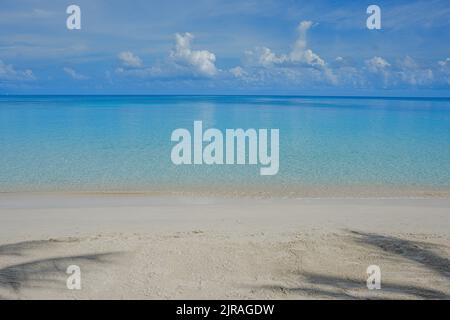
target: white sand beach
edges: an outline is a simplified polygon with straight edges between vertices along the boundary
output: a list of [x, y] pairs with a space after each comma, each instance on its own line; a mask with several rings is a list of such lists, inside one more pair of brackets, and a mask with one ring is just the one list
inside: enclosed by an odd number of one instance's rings
[[[0, 199], [0, 299], [263, 299], [267, 298], [282, 299], [374, 299], [450, 299], [450, 199], [427, 198], [423, 199], [275, 199], [156, 196], [111, 194], [107, 195], [83, 194], [1, 194]], [[373, 264], [381, 267], [381, 290], [368, 290], [366, 286], [366, 268]], [[68, 290], [66, 284], [68, 265], [78, 265], [81, 269], [82, 290]]]

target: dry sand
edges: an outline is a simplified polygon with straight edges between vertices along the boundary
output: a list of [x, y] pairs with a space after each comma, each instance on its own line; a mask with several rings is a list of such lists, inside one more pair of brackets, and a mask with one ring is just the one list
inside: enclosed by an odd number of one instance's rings
[[[161, 197], [118, 195], [3, 194], [0, 198], [0, 298], [5, 299], [155, 299], [266, 299], [302, 299], [323, 298], [352, 299], [365, 298], [450, 299], [450, 199], [260, 199], [197, 197]], [[366, 286], [366, 268], [373, 264], [380, 266], [382, 275], [382, 290], [368, 290]], [[74, 264], [81, 268], [82, 290], [66, 289], [66, 267]]]

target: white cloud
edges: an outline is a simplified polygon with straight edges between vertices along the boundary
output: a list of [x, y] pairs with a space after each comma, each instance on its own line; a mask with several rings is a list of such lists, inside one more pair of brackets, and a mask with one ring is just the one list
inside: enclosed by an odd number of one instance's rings
[[438, 64], [442, 67], [450, 66], [450, 58], [448, 58], [442, 61], [439, 61]]
[[425, 69], [421, 68], [417, 62], [412, 58], [410, 56], [406, 56], [399, 64], [400, 66], [400, 70], [398, 74], [401, 80], [402, 81], [411, 85], [425, 85], [431, 83], [434, 77], [433, 73], [431, 69]]
[[63, 70], [68, 75], [75, 80], [87, 80], [88, 78], [88, 77], [81, 74], [80, 74], [73, 69], [68, 67], [64, 67]]
[[25, 81], [32, 80], [36, 79], [31, 69], [21, 70], [17, 70], [11, 65], [5, 64], [1, 59], [0, 62], [0, 80], [17, 81], [21, 81], [19, 80]]
[[247, 73], [242, 67], [238, 66], [237, 67], [231, 68], [229, 71], [231, 74], [238, 78], [247, 75]]
[[138, 68], [143, 66], [143, 63], [141, 59], [137, 56], [132, 53], [133, 52], [128, 51], [124, 51], [124, 52], [119, 53], [118, 57], [121, 61], [123, 65], [127, 67], [131, 67]]
[[200, 77], [213, 77], [221, 71], [216, 68], [215, 63], [216, 58], [214, 54], [205, 50], [191, 50], [191, 43], [194, 38], [193, 34], [187, 33], [181, 34], [177, 33], [175, 36], [175, 47], [170, 52], [167, 58], [157, 62], [152, 66], [145, 66], [140, 58], [129, 51], [121, 52], [118, 56], [123, 64], [115, 70], [116, 75], [125, 76], [137, 77], [145, 79], [164, 80], [180, 78], [185, 79], [191, 79]]
[[[434, 77], [433, 70], [426, 68], [422, 68], [414, 59], [409, 56], [407, 56], [393, 65], [383, 58], [378, 56], [377, 56], [365, 61], [367, 70], [371, 73], [382, 77], [384, 87], [394, 87], [406, 84], [414, 86], [424, 86], [432, 83]], [[374, 82], [376, 85], [377, 78], [373, 78]]]
[[272, 50], [266, 47], [258, 47], [251, 51], [246, 51], [247, 59], [248, 57], [250, 61], [256, 59], [257, 64], [258, 64], [265, 67], [270, 67], [274, 65], [280, 65], [288, 61], [288, 59], [286, 55], [277, 55], [271, 51]]
[[378, 87], [380, 78], [381, 76], [382, 83], [382, 87], [386, 88], [389, 84], [391, 79], [391, 75], [390, 70], [391, 65], [388, 61], [381, 57], [377, 56], [372, 58], [365, 61], [366, 69], [376, 77], [372, 79], [374, 85]]
[[298, 36], [294, 44], [292, 51], [288, 54], [282, 54], [278, 55], [274, 53], [268, 47], [261, 47], [255, 48], [255, 51], [247, 51], [246, 55], [256, 57], [258, 63], [263, 66], [267, 67], [275, 65], [289, 65], [302, 64], [310, 67], [325, 68], [326, 64], [324, 60], [310, 49], [307, 48], [307, 42], [306, 38], [307, 32], [311, 27], [313, 25], [311, 21], [302, 21], [297, 28]]
[[174, 62], [178, 63], [185, 66], [192, 67], [194, 72], [202, 75], [209, 76], [213, 76], [217, 74], [217, 69], [215, 63], [216, 58], [214, 54], [208, 51], [204, 50], [191, 50], [191, 42], [194, 38], [193, 34], [187, 33], [182, 34], [176, 33], [175, 38], [176, 42], [174, 50], [171, 51], [170, 56]]
[[331, 60], [330, 66], [333, 68], [337, 68], [337, 69], [345, 67], [350, 67], [354, 66], [354, 64], [353, 59], [352, 59], [348, 57], [337, 56], [332, 62]]
[[167, 57], [158, 61], [152, 66], [145, 66], [140, 58], [129, 51], [124, 51], [118, 55], [123, 64], [115, 71], [117, 75], [124, 77], [135, 77], [155, 81], [164, 81], [173, 80], [186, 82], [203, 77], [212, 78], [220, 82], [213, 85], [226, 85], [235, 86], [241, 84], [257, 87], [304, 88], [322, 88], [327, 85], [365, 89], [378, 87], [387, 88], [404, 88], [408, 86], [426, 86], [438, 81], [444, 84], [450, 83], [450, 57], [438, 62], [440, 69], [436, 66], [431, 69], [422, 67], [412, 58], [407, 56], [401, 60], [389, 61], [385, 58], [380, 56], [375, 56], [367, 60], [355, 62], [350, 56], [339, 56], [328, 63], [318, 54], [308, 47], [307, 33], [313, 26], [312, 21], [301, 21], [297, 28], [298, 35], [290, 50], [286, 53], [277, 54], [267, 47], [257, 47], [244, 53], [247, 60], [240, 66], [236, 66], [222, 71], [216, 67], [216, 56], [212, 52], [205, 50], [192, 50], [192, 43], [194, 36], [189, 33], [176, 33], [175, 38], [175, 45]]
[[306, 63], [308, 65], [318, 67], [325, 67], [325, 61], [319, 56], [311, 50], [307, 49], [307, 45], [306, 36], [307, 32], [312, 26], [312, 21], [301, 21], [297, 29], [299, 35], [294, 45], [294, 47], [289, 57], [291, 61], [296, 62]]
[[168, 69], [163, 70], [159, 67], [151, 66], [152, 67], [140, 68], [126, 68], [120, 67], [115, 70], [115, 73], [119, 75], [126, 76], [130, 76], [142, 78], [155, 78], [160, 77], [158, 78], [170, 77], [171, 75]]
[[[278, 55], [271, 51], [271, 49], [266, 47], [258, 47], [250, 51], [246, 51], [247, 60], [252, 64], [256, 63], [258, 65], [268, 68], [274, 67], [291, 68], [295, 67], [300, 68], [314, 68], [320, 71], [327, 80], [333, 84], [337, 84], [337, 79], [330, 68], [327, 65], [324, 59], [307, 47], [307, 32], [314, 24], [310, 21], [301, 21], [297, 28], [298, 36], [293, 46], [293, 49], [287, 54], [280, 54]], [[287, 73], [291, 78], [295, 72], [289, 71]]]
[[450, 84], [450, 58], [446, 58], [445, 60], [441, 61], [438, 62], [439, 66], [441, 67], [439, 71], [440, 71], [443, 77], [445, 82], [448, 84]]
[[409, 56], [407, 56], [400, 62], [400, 66], [405, 69], [418, 69], [419, 67], [419, 66], [415, 60]]
[[369, 71], [375, 73], [385, 73], [387, 69], [391, 66], [391, 64], [381, 57], [377, 56], [365, 61], [365, 63]]

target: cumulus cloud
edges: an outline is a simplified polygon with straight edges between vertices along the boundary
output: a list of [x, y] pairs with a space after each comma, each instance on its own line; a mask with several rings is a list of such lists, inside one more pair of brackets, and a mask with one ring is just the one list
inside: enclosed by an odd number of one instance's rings
[[[430, 69], [421, 67], [411, 56], [407, 56], [401, 60], [399, 60], [394, 64], [390, 63], [382, 57], [376, 56], [366, 61], [365, 60], [366, 70], [375, 75], [382, 77], [384, 87], [401, 87], [405, 85], [418, 86], [425, 86], [431, 84], [434, 78], [434, 72]], [[373, 78], [372, 81], [375, 85], [378, 78]]]
[[137, 56], [132, 53], [133, 52], [127, 51], [125, 51], [118, 54], [118, 58], [121, 60], [122, 64], [126, 67], [138, 68], [143, 66], [143, 63], [141, 59]]
[[307, 43], [306, 38], [307, 32], [312, 26], [312, 21], [301, 21], [297, 29], [299, 35], [295, 43], [292, 51], [289, 57], [291, 61], [304, 63], [311, 66], [320, 67], [325, 67], [325, 61], [318, 55], [311, 50], [307, 48]]
[[373, 81], [376, 86], [378, 86], [377, 80], [378, 82], [381, 76], [381, 78], [383, 87], [387, 87], [389, 83], [390, 79], [390, 69], [391, 65], [388, 61], [381, 57], [377, 56], [374, 57], [365, 61], [365, 65], [368, 72], [373, 74], [374, 76]]
[[441, 67], [445, 67], [450, 66], [450, 58], [448, 58], [442, 61], [439, 61], [438, 63]]
[[355, 65], [355, 63], [352, 58], [347, 57], [337, 56], [336, 58], [329, 63], [330, 68], [338, 69], [341, 68], [350, 67], [354, 67]]
[[63, 71], [73, 79], [76, 80], [87, 80], [88, 78], [88, 77], [81, 74], [77, 72], [73, 69], [68, 67], [64, 67], [63, 70]]
[[421, 68], [417, 62], [412, 58], [410, 56], [406, 56], [399, 64], [400, 68], [398, 74], [401, 80], [402, 81], [411, 85], [425, 85], [430, 83], [433, 79], [433, 73], [431, 69], [425, 68]]
[[216, 75], [218, 71], [215, 65], [216, 58], [215, 54], [205, 50], [191, 50], [191, 42], [195, 37], [190, 33], [186, 33], [182, 34], [176, 33], [175, 38], [176, 42], [174, 50], [171, 51], [170, 56], [173, 61], [181, 65], [191, 67], [195, 73], [206, 76], [212, 76]]
[[450, 58], [446, 58], [445, 60], [437, 62], [439, 63], [437, 64], [441, 67], [440, 68], [439, 72], [441, 73], [445, 83], [450, 84]]
[[257, 47], [252, 50], [245, 51], [245, 60], [242, 65], [223, 70], [216, 68], [216, 54], [206, 50], [192, 50], [193, 35], [189, 33], [175, 33], [175, 45], [166, 57], [157, 61], [151, 66], [145, 66], [141, 59], [129, 51], [123, 51], [118, 56], [122, 64], [115, 71], [117, 75], [124, 77], [135, 77], [155, 81], [186, 81], [202, 79], [206, 81], [215, 81], [214, 85], [221, 85], [235, 87], [241, 85], [262, 88], [266, 86], [270, 88], [276, 87], [283, 88], [322, 88], [327, 85], [338, 86], [344, 88], [356, 88], [367, 89], [380, 87], [385, 88], [398, 88], [427, 86], [438, 82], [443, 85], [450, 84], [450, 57], [440, 61], [432, 67], [423, 67], [410, 56], [392, 61], [380, 56], [375, 56], [367, 60], [357, 61], [347, 56], [338, 56], [329, 63], [317, 53], [308, 47], [307, 34], [314, 24], [310, 21], [301, 21], [297, 27], [297, 36], [291, 50], [286, 53], [276, 53], [267, 47]]
[[391, 64], [381, 57], [377, 56], [374, 57], [365, 61], [365, 63], [369, 71], [373, 73], [385, 73], [387, 69], [391, 66]]
[[267, 67], [275, 65], [279, 65], [283, 66], [303, 64], [305, 66], [321, 68], [325, 68], [327, 63], [317, 54], [307, 47], [307, 32], [311, 27], [313, 25], [311, 21], [301, 21], [297, 28], [298, 36], [291, 52], [287, 54], [280, 54], [278, 55], [274, 53], [268, 47], [259, 47], [252, 51], [246, 51], [247, 56], [252, 56], [257, 59], [258, 63]]
[[144, 79], [155, 80], [197, 79], [202, 77], [211, 78], [220, 72], [215, 65], [216, 56], [211, 52], [204, 50], [192, 50], [191, 45], [194, 36], [189, 33], [180, 34], [178, 32], [175, 36], [175, 46], [164, 59], [157, 61], [151, 66], [146, 66], [139, 57], [129, 51], [121, 52], [118, 56], [122, 65], [115, 69], [115, 74], [124, 77], [136, 77]]
[[238, 66], [237, 67], [231, 68], [229, 71], [232, 75], [238, 78], [247, 75], [247, 73], [242, 67]]
[[277, 55], [274, 53], [269, 48], [265, 47], [258, 47], [253, 50], [249, 50], [245, 52], [248, 61], [252, 64], [254, 60], [258, 66], [259, 65], [266, 67], [271, 67], [275, 65], [280, 65], [288, 61], [287, 55]]
[[15, 81], [27, 81], [36, 79], [31, 69], [21, 70], [16, 70], [13, 65], [7, 64], [0, 60], [0, 80]]
[[[262, 66], [266, 68], [276, 67], [287, 68], [314, 68], [320, 71], [325, 78], [331, 83], [336, 84], [337, 80], [331, 69], [327, 66], [326, 62], [319, 55], [307, 47], [307, 32], [314, 24], [310, 21], [301, 21], [297, 28], [298, 36], [293, 46], [293, 49], [288, 54], [275, 54], [270, 48], [264, 47], [258, 47], [253, 50], [246, 51], [246, 57], [250, 64], [254, 64]], [[293, 74], [292, 70], [284, 72], [292, 78]]]

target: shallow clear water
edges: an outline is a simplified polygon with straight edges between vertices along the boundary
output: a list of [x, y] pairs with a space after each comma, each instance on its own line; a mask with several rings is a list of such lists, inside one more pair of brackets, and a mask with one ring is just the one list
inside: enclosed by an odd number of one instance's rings
[[[175, 189], [188, 191], [192, 188], [270, 188], [275, 187], [294, 188], [298, 186], [366, 186], [391, 187], [450, 188], [450, 99], [390, 99], [254, 96], [42, 96], [14, 97], [2, 96], [0, 102], [0, 191], [138, 191]], [[174, 143], [170, 141], [171, 132], [178, 127], [192, 130], [194, 120], [202, 120], [204, 128], [278, 128], [280, 132], [280, 170], [276, 176], [259, 176], [259, 165], [174, 166], [169, 155]]]

